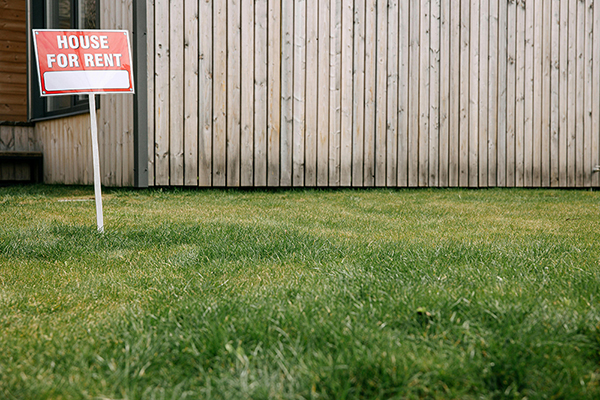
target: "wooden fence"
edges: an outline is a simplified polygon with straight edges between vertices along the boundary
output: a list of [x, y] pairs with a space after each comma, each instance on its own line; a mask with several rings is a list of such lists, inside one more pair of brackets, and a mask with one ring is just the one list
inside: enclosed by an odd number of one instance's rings
[[158, 0], [148, 1], [149, 185], [250, 186], [551, 186], [600, 186], [599, 176], [591, 171], [599, 163], [600, 71], [600, 7], [592, 0], [201, 0]]

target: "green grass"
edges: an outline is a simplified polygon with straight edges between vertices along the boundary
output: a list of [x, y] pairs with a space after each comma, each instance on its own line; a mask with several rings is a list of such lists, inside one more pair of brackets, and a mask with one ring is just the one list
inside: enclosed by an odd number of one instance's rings
[[104, 190], [105, 235], [96, 233], [94, 201], [60, 201], [93, 198], [92, 188], [31, 186], [0, 188], [0, 399], [227, 399], [231, 398], [334, 399], [374, 398], [423, 399], [600, 399], [600, 193], [585, 191], [527, 190], [398, 190], [280, 191]]

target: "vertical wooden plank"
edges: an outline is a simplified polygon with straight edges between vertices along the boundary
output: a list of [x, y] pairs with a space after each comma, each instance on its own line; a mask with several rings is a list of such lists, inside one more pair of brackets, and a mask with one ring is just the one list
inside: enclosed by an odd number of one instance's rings
[[517, 12], [516, 55], [516, 99], [515, 122], [515, 185], [521, 187], [524, 185], [524, 150], [523, 146], [524, 138], [525, 120], [527, 117], [525, 113], [525, 84], [526, 52], [525, 48], [526, 34], [526, 3], [522, 0], [517, 8]]
[[461, 100], [460, 92], [461, 86], [461, 70], [460, 66], [462, 50], [461, 31], [461, 9], [465, 6], [457, 2], [456, 6], [450, 8], [450, 64], [449, 87], [449, 116], [448, 171], [448, 186], [455, 187], [459, 185], [459, 179], [460, 175], [459, 171], [460, 139], [461, 134], [460, 129], [462, 117]]
[[567, 140], [567, 186], [571, 187], [575, 187], [575, 172], [576, 164], [575, 157], [576, 139], [577, 113], [577, 21], [577, 0], [571, 0], [569, 3], [569, 29], [568, 38], [569, 42], [568, 65], [568, 87], [567, 124], [568, 133]]
[[551, 6], [552, 18], [550, 31], [551, 37], [551, 68], [550, 107], [550, 178], [550, 186], [554, 187], [558, 187], [560, 183], [559, 178], [559, 164], [560, 160], [559, 149], [560, 103], [560, 85], [564, 86], [560, 79], [561, 76], [560, 71], [561, 66], [560, 53], [560, 6], [561, 0], [552, 0]]
[[318, 0], [318, 69], [317, 73], [318, 77], [317, 100], [317, 157], [316, 182], [317, 186], [327, 186], [329, 174], [329, 105], [330, 95], [329, 91], [330, 77], [330, 7], [329, 0]]
[[[74, 168], [73, 173], [73, 183], [80, 185], [84, 183], [83, 180], [84, 163], [82, 151], [82, 136], [88, 129], [89, 122], [88, 124], [89, 117], [87, 118], [82, 118], [80, 127], [72, 130], [73, 140], [72, 144], [73, 152], [73, 159], [72, 168]], [[123, 175], [121, 183], [121, 186], [127, 186], [127, 168], [129, 152], [124, 153], [123, 171]], [[128, 125], [128, 119], [125, 119], [125, 120]], [[126, 146], [124, 146], [125, 150]]]
[[489, 5], [489, 65], [488, 110], [488, 144], [487, 148], [488, 158], [488, 186], [493, 187], [498, 186], [498, 128], [499, 122], [498, 118], [499, 102], [499, 90], [500, 86], [499, 71], [500, 50], [499, 37], [499, 7], [498, 0], [490, 0]]
[[[61, 175], [62, 171], [61, 154], [62, 154], [60, 146], [62, 134], [63, 134], [62, 126], [59, 119], [51, 122], [51, 127], [50, 131], [52, 135], [52, 144], [51, 148], [52, 158], [52, 183], [60, 183], [63, 178]], [[108, 184], [108, 179], [103, 176], [102, 180], [105, 180]], [[108, 161], [106, 164], [106, 171], [108, 171]], [[109, 176], [107, 172], [105, 176]], [[109, 152], [104, 152], [107, 154]]]
[[532, 119], [533, 123], [532, 136], [532, 175], [531, 186], [537, 187], [541, 186], [541, 174], [542, 136], [543, 122], [542, 118], [543, 112], [543, 73], [543, 42], [542, 33], [544, 21], [544, 8], [542, 0], [534, 0], [534, 26], [533, 49], [533, 75], [532, 79], [533, 83], [533, 112]]
[[147, 118], [148, 130], [148, 186], [154, 186], [154, 180], [155, 140], [154, 136], [155, 128], [154, 124], [155, 120], [154, 103], [155, 98], [154, 81], [155, 77], [154, 68], [155, 55], [154, 36], [155, 29], [154, 22], [154, 0], [146, 0], [146, 9], [147, 49], [147, 106], [148, 114]]
[[305, 104], [306, 82], [306, 0], [298, 0], [295, 2], [294, 17], [294, 40], [293, 97], [294, 101], [293, 108], [293, 179], [292, 184], [295, 186], [305, 186], [305, 117], [306, 113]]
[[508, 8], [508, 2], [500, 1], [498, 3], [499, 8], [498, 13], [498, 110], [497, 119], [498, 117], [497, 134], [497, 186], [503, 187], [506, 186], [506, 167], [507, 163], [506, 159], [507, 143], [507, 68], [508, 64], [507, 56], [508, 34], [507, 30]]
[[[52, 179], [53, 177], [52, 183], [60, 183], [64, 182], [64, 173], [62, 157], [64, 153], [61, 145], [63, 142], [63, 131], [61, 121], [60, 119], [51, 122], [52, 144], [51, 148], [52, 158]], [[106, 179], [103, 175], [102, 179], [105, 180]]]
[[353, 75], [354, 93], [353, 104], [352, 165], [352, 186], [363, 186], [363, 177], [364, 165], [363, 161], [364, 141], [364, 122], [365, 100], [365, 4], [355, 4], [354, 14], [354, 70]]
[[214, 0], [213, 17], [214, 36], [213, 43], [214, 48], [213, 53], [214, 58], [213, 71], [213, 144], [212, 152], [213, 166], [213, 175], [212, 180], [213, 186], [226, 186], [227, 154], [227, 90], [228, 86], [227, 77], [228, 66], [227, 51], [227, 26], [228, 22], [227, 17], [227, 0]]
[[50, 159], [48, 150], [50, 146], [50, 140], [46, 123], [39, 123], [35, 125], [35, 129], [36, 135], [39, 140], [41, 145], [40, 150], [44, 152], [43, 165], [43, 176], [42, 178], [44, 183], [49, 183], [50, 177]]
[[199, 69], [198, 86], [198, 121], [199, 125], [198, 140], [198, 185], [204, 187], [212, 186], [212, 165], [213, 161], [212, 156], [213, 114], [213, 34], [213, 0], [204, 0], [199, 2], [199, 16], [201, 19], [199, 26], [198, 71]]
[[479, 34], [480, 0], [471, 0], [470, 42], [470, 75], [469, 98], [469, 145], [468, 156], [469, 160], [468, 179], [470, 187], [478, 187], [479, 138], [479, 76], [480, 72], [479, 67], [480, 62], [479, 55]]
[[122, 171], [123, 146], [124, 118], [124, 110], [123, 103], [119, 97], [115, 95], [113, 101], [114, 109], [112, 115], [105, 115], [105, 118], [114, 118], [114, 124], [110, 134], [113, 144], [111, 151], [111, 168], [112, 186], [121, 186], [122, 180]]
[[[14, 151], [14, 126], [4, 126], [0, 125], [0, 150], [9, 151]], [[15, 179], [15, 168], [13, 164], [7, 164], [5, 165], [0, 165], [0, 180], [11, 180]]]
[[282, 0], [281, 5], [281, 13], [282, 17], [281, 22], [282, 37], [281, 80], [281, 113], [280, 166], [280, 186], [288, 187], [292, 185], [292, 166], [293, 136], [295, 123], [293, 108], [295, 101], [293, 97], [294, 91], [294, 52], [295, 54], [294, 41], [294, 10], [295, 2]]
[[516, 111], [516, 35], [517, 31], [516, 24], [516, 11], [519, 6], [516, 0], [508, 2], [507, 11], [507, 78], [506, 113], [506, 174], [506, 186], [511, 187], [515, 186], [516, 180], [515, 174], [516, 160], [515, 154], [516, 132], [516, 123], [515, 119]]
[[375, 185], [375, 151], [376, 107], [377, 75], [377, 0], [366, 0], [365, 30], [365, 73], [364, 136], [364, 166], [363, 185], [371, 187]]
[[398, 186], [408, 186], [408, 148], [409, 126], [409, 69], [410, 65], [409, 56], [409, 48], [412, 52], [412, 47], [409, 47], [410, 39], [409, 34], [411, 26], [410, 23], [410, 11], [409, 7], [412, 3], [405, 1], [399, 1], [399, 83], [398, 88], [399, 92], [398, 97], [398, 158], [397, 163], [398, 167]]
[[318, 78], [319, 74], [318, 61], [318, 21], [319, 15], [318, 0], [306, 0], [306, 97], [305, 106], [306, 110], [305, 135], [305, 185], [311, 187], [316, 185], [317, 154], [318, 98]]
[[[67, 177], [68, 172], [67, 165], [68, 161], [66, 143], [67, 145], [67, 131], [68, 125], [66, 124], [64, 119], [60, 119], [58, 124], [60, 133], [58, 142], [57, 147], [58, 152], [57, 157], [59, 167], [58, 171], [59, 179], [59, 183], [63, 183], [67, 182]], [[114, 186], [113, 180], [114, 178], [114, 168], [112, 168], [112, 162], [109, 169], [108, 180], [110, 186]], [[114, 160], [114, 152], [110, 153], [111, 158], [111, 162]], [[114, 139], [114, 135], [111, 135], [111, 139], [115, 140]]]
[[[594, 166], [592, 163], [592, 135], [600, 135], [600, 131], [592, 131], [593, 119], [592, 97], [594, 92], [593, 79], [593, 66], [594, 34], [593, 30], [594, 24], [594, 0], [585, 0], [585, 6], [586, 22], [584, 62], [585, 76], [584, 91], [585, 95], [584, 102], [584, 126], [583, 151], [583, 162], [581, 168], [581, 172], [583, 176], [583, 181], [582, 185], [586, 187], [591, 187], [592, 181], [592, 170]], [[600, 46], [600, 43], [595, 43], [596, 47]]]
[[268, 89], [267, 102], [268, 100], [267, 143], [267, 186], [280, 186], [280, 158], [281, 96], [281, 57], [283, 53], [281, 45], [282, 35], [284, 31], [281, 22], [281, 0], [269, 0], [268, 7], [268, 55], [267, 53], [268, 64], [267, 71], [268, 81], [267, 85]]
[[[258, 123], [261, 104], [255, 102], [255, 79], [259, 79], [259, 63], [264, 60], [258, 60], [264, 52], [260, 42], [262, 38], [258, 19], [259, 11], [265, 0], [252, 1], [248, 0], [241, 0], [241, 120], [241, 144], [240, 148], [241, 166], [240, 180], [241, 186], [252, 186], [254, 182], [255, 167], [254, 162], [255, 147], [260, 140], [258, 132], [259, 128], [254, 126], [255, 118]], [[257, 14], [256, 27], [256, 44], [255, 41], [255, 5]], [[255, 54], [257, 59], [255, 65]], [[257, 84], [256, 89], [260, 89]], [[256, 152], [261, 151], [256, 148]]]
[[[592, 149], [591, 162], [592, 168], [600, 164], [600, 134], [597, 133], [600, 132], [600, 6], [596, 1], [593, 5], [593, 19], [594, 23], [593, 28], [593, 42], [594, 44], [592, 58], [593, 56], [592, 65], [593, 70], [592, 87], [592, 140], [591, 145]], [[600, 186], [600, 173], [597, 172], [592, 174], [592, 186], [596, 187]]]
[[342, 0], [332, 0], [330, 7], [330, 28], [331, 32], [330, 39], [330, 56], [329, 67], [330, 71], [329, 90], [329, 150], [329, 186], [335, 187], [340, 186], [341, 180], [340, 176], [341, 164], [341, 114], [342, 110], [341, 85], [342, 67], [341, 63], [342, 45]]
[[[71, 184], [82, 184], [82, 171], [83, 167], [81, 157], [81, 135], [86, 131], [87, 125], [82, 117], [79, 124], [75, 125], [70, 125], [69, 136], [70, 141], [67, 145], [70, 152], [70, 161], [69, 166], [71, 179], [70, 180]], [[22, 127], [15, 127], [15, 141], [17, 145], [19, 136], [17, 133]], [[19, 174], [19, 168], [15, 168], [15, 173]]]
[[386, 147], [386, 185], [390, 187], [397, 186], [397, 177], [398, 173], [397, 168], [398, 140], [398, 91], [399, 55], [398, 51], [399, 47], [399, 17], [398, 0], [390, 0], [388, 7], [387, 67], [387, 119], [386, 123], [387, 127], [385, 149]]
[[[60, 154], [61, 154], [59, 146], [62, 133], [61, 125], [59, 124], [60, 120], [54, 120], [49, 123], [50, 127], [51, 141], [50, 151], [52, 163], [52, 170], [51, 179], [50, 183], [61, 183], [61, 177], [60, 175], [62, 166], [60, 160]], [[105, 181], [104, 174], [101, 180]], [[108, 163], [106, 163], [106, 169], [108, 169]]]
[[199, 38], [198, 25], [198, 1], [185, 0], [184, 19], [185, 23], [184, 30], [185, 34], [184, 43], [184, 64], [185, 62], [184, 92], [184, 185], [198, 186], [198, 134], [199, 130], [198, 125], [198, 89], [199, 63], [198, 42]]
[[350, 186], [352, 182], [352, 136], [353, 128], [352, 124], [353, 116], [352, 102], [353, 98], [353, 54], [354, 28], [353, 24], [354, 2], [351, 0], [342, 0], [342, 27], [341, 70], [341, 123], [340, 154], [340, 182], [341, 186]]
[[[66, 184], [69, 180], [69, 168], [67, 167], [69, 162], [69, 147], [67, 147], [68, 139], [68, 125], [64, 119], [61, 119], [59, 123], [59, 133], [60, 131], [59, 141], [57, 144], [58, 151], [59, 169], [59, 175], [60, 183], [64, 183]], [[109, 175], [108, 175], [111, 180], [114, 175], [112, 174], [114, 170], [110, 164]], [[115, 160], [114, 159], [114, 151], [111, 155], [112, 157], [111, 161]], [[113, 181], [109, 180], [110, 186], [114, 185]], [[112, 136], [111, 139], [115, 139]]]
[[[66, 120], [62, 119], [60, 122], [60, 142], [58, 142], [60, 166], [59, 172], [60, 176], [60, 183], [70, 183], [70, 170], [69, 166], [70, 156], [70, 149], [68, 136], [69, 134], [69, 126]], [[114, 186], [114, 182], [115, 176], [114, 172], [115, 156], [114, 146], [110, 154], [110, 158], [111, 162], [109, 172], [109, 182], [110, 186]], [[110, 137], [113, 147], [115, 144], [115, 135], [111, 133]]]
[[[105, 106], [100, 108], [100, 117], [98, 121], [98, 137], [101, 177], [102, 184], [107, 185], [111, 185], [110, 181], [111, 161], [110, 156], [113, 151], [115, 146], [110, 141], [112, 137], [110, 133], [115, 121], [111, 121], [106, 115], [114, 115], [115, 108], [113, 107], [114, 99], [114, 95], [104, 95], [104, 100]], [[104, 7], [101, 11], [101, 26], [105, 29], [114, 29], [112, 25], [115, 16], [111, 14], [115, 7]], [[166, 70], [167, 76], [162, 76], [164, 82], [166, 80], [167, 98], [168, 96], [168, 69]], [[160, 7], [164, 9], [164, 2]], [[61, 124], [55, 124], [60, 128]], [[167, 31], [168, 29], [168, 19], [167, 21]], [[63, 134], [61, 129], [59, 134]], [[168, 41], [168, 36], [166, 40]]]
[[543, 55], [542, 54], [542, 33], [544, 10], [543, 1], [534, 2], [533, 11], [534, 15], [533, 20], [533, 38], [531, 47], [533, 47], [533, 56], [532, 60], [533, 66], [533, 72], [531, 80], [533, 85], [532, 116], [531, 114], [532, 128], [531, 171], [530, 186], [538, 187], [541, 185], [542, 149], [542, 85], [543, 81], [542, 70]]
[[228, 0], [227, 11], [227, 117], [227, 186], [240, 186], [240, 168], [241, 104], [241, 4], [241, 0]]
[[375, 132], [373, 154], [374, 152], [374, 175], [375, 179], [374, 184], [377, 186], [386, 186], [386, 159], [387, 153], [386, 149], [387, 135], [387, 77], [388, 73], [387, 68], [387, 60], [388, 56], [387, 52], [388, 26], [388, 0], [378, 0], [376, 4], [376, 19], [374, 23], [376, 31], [376, 70], [375, 97], [376, 101], [374, 105], [375, 115]]
[[[43, 136], [44, 132], [43, 131], [43, 124], [39, 123], [34, 126], [31, 131], [30, 142], [31, 150], [38, 151], [44, 151]], [[42, 182], [45, 182], [45, 178], [43, 175], [41, 178]], [[43, 165], [46, 163], [46, 157], [44, 157]], [[44, 165], [44, 176], [46, 173], [46, 169]]]
[[[118, 169], [120, 169], [117, 178], [117, 186], [125, 186], [127, 181], [129, 158], [129, 122], [131, 118], [129, 114], [129, 96], [118, 96], [119, 105], [121, 112], [122, 121], [121, 130], [117, 133], [120, 137], [121, 156], [117, 158]], [[129, 13], [128, 6], [130, 4], [130, 0], [121, 0], [121, 13], [119, 16], [120, 20], [120, 29], [130, 30], [129, 29], [128, 17], [132, 14]]]
[[[115, 108], [114, 110], [114, 114], [104, 116], [107, 118], [114, 118], [113, 129], [110, 134], [112, 136], [113, 144], [111, 155], [111, 166], [112, 186], [121, 186], [121, 182], [123, 177], [122, 165], [123, 153], [123, 135], [124, 115], [123, 103], [120, 98], [121, 96], [114, 96], [113, 102]], [[122, 24], [123, 0], [115, 0], [112, 4], [113, 19], [110, 26], [114, 29], [124, 29]], [[67, 128], [66, 133], [68, 137], [70, 135], [69, 126], [65, 125]], [[73, 177], [69, 177], [69, 181], [71, 181]]]
[[[91, 141], [91, 126], [89, 126], [84, 133], [82, 144], [83, 146], [83, 153], [85, 165], [85, 184], [89, 185], [94, 183], [93, 172], [94, 174], [93, 167], [92, 142]], [[153, 135], [150, 136], [153, 137]]]
[[[29, 139], [30, 132], [34, 127], [22, 126], [14, 126], [15, 142], [15, 150], [20, 151], [31, 151]], [[30, 167], [25, 164], [15, 167], [15, 179], [20, 180], [30, 180], [33, 172]], [[77, 173], [81, 176], [83, 169], [83, 165], [81, 165], [81, 168], [78, 168]], [[81, 146], [79, 142], [79, 151], [78, 153], [80, 156]], [[81, 157], [77, 160], [81, 162]], [[82, 131], [77, 133], [81, 135]]]
[[0, 125], [0, 150], [5, 151], [10, 151], [14, 150], [14, 127], [9, 125], [9, 126]]
[[[170, 99], [169, 93], [170, 75], [169, 71], [170, 61], [169, 48], [170, 50], [169, 33], [169, 0], [155, 0], [155, 44], [156, 48], [155, 57], [155, 99], [154, 103], [155, 121], [155, 185], [160, 186], [165, 186], [169, 184], [169, 121], [170, 109], [169, 105]], [[110, 97], [105, 96], [105, 101], [110, 101]], [[105, 125], [105, 133], [109, 127]], [[104, 164], [108, 167], [107, 159]]]
[[550, 156], [551, 124], [550, 114], [551, 110], [551, 69], [552, 17], [552, 2], [543, 2], [542, 59], [542, 102], [541, 155], [541, 186], [546, 187], [550, 187], [550, 171], [551, 167]]
[[[119, 146], [119, 151], [116, 158], [117, 168], [116, 186], [120, 187], [125, 185], [128, 173], [127, 169], [129, 161], [129, 118], [128, 96], [117, 96], [117, 106], [119, 110], [119, 116], [121, 120], [119, 129], [116, 133]], [[117, 29], [128, 29], [128, 15], [129, 17], [128, 6], [129, 0], [121, 0], [117, 12], [119, 21], [117, 25]]]
[[429, 153], [428, 157], [429, 161], [428, 182], [428, 186], [439, 186], [440, 163], [439, 165], [440, 155], [439, 137], [440, 133], [440, 10], [440, 0], [431, 0], [430, 5], [430, 43], [429, 74], [430, 78], [429, 95]]
[[[14, 147], [15, 151], [29, 151], [28, 134], [29, 127], [16, 126], [12, 129], [14, 129]], [[15, 170], [14, 179], [23, 181], [24, 180], [29, 180], [31, 171], [26, 165], [15, 165]], [[80, 163], [79, 165], [80, 158], [77, 158], [77, 167], [76, 172], [78, 175], [81, 174], [82, 169]], [[77, 150], [80, 149], [80, 144], [78, 140], [73, 147]]]
[[[89, 115], [88, 118], [82, 118], [82, 127], [78, 130], [74, 131], [75, 140], [74, 141], [75, 173], [75, 183], [80, 185], [85, 184], [85, 168], [86, 160], [84, 159], [85, 151], [83, 147], [84, 140], [83, 138], [89, 129]], [[127, 162], [123, 164], [123, 170], [124, 172], [122, 182], [122, 186], [132, 186], [128, 181], [128, 169], [127, 169], [129, 157], [129, 153], [128, 151], [125, 157]], [[127, 123], [131, 117], [128, 116]]]
[[[76, 181], [76, 174], [77, 176], [76, 168], [77, 168], [75, 156], [75, 146], [74, 146], [76, 138], [74, 131], [80, 129], [82, 124], [77, 122], [81, 122], [77, 120], [75, 126], [74, 124], [65, 121], [65, 141], [63, 145], [65, 165], [65, 184], [74, 184]], [[121, 182], [117, 182], [117, 184]]]
[[429, 62], [430, 58], [430, 0], [421, 0], [420, 19], [420, 62], [419, 93], [419, 111], [418, 150], [414, 149], [418, 154], [418, 186], [427, 186], [429, 175], [429, 141], [430, 95], [429, 91], [430, 83], [430, 78], [429, 74], [430, 66]]
[[[80, 130], [82, 126], [81, 121], [78, 120], [74, 126], [70, 123], [65, 123], [65, 141], [64, 145], [65, 155], [65, 184], [75, 184], [77, 172], [76, 171], [77, 166], [75, 156], [75, 146], [76, 136], [74, 133], [75, 130]], [[121, 181], [116, 179], [115, 186], [120, 186]], [[120, 167], [120, 163], [117, 157], [117, 166]], [[116, 169], [119, 173], [120, 168]], [[119, 156], [118, 152], [115, 156]]]
[[460, 36], [461, 40], [460, 71], [460, 89], [459, 87], [460, 96], [459, 149], [459, 186], [464, 187], [469, 186], [469, 148], [470, 108], [469, 99], [470, 101], [470, 90], [469, 92], [471, 78], [470, 47], [470, 0], [464, 0], [461, 4], [461, 23]]
[[184, 89], [184, 69], [182, 61], [184, 59], [183, 40], [184, 36], [183, 27], [183, 0], [170, 0], [170, 92], [170, 147], [169, 151], [170, 157], [170, 185], [183, 185], [184, 145], [183, 141], [184, 125], [183, 117], [184, 111], [181, 96]]
[[[66, 158], [65, 159], [65, 173], [66, 177], [65, 182], [68, 184], [75, 184], [77, 179], [77, 174], [76, 167], [77, 169], [75, 154], [75, 146], [74, 146], [76, 139], [75, 130], [82, 130], [82, 125], [81, 120], [77, 120], [75, 124], [69, 123], [65, 123], [66, 131], [66, 139], [64, 146]], [[115, 179], [115, 186], [119, 186], [121, 184], [121, 180]], [[117, 158], [117, 166], [120, 167], [119, 161]]]
[[[126, 149], [127, 153], [127, 162], [126, 173], [124, 176], [123, 182], [124, 186], [134, 186], [134, 110], [134, 100], [133, 96], [123, 96], [127, 104], [126, 108], [128, 116], [127, 119], [128, 124], [127, 131], [127, 145]], [[127, 30], [132, 31], [133, 29], [133, 0], [127, 0], [127, 21], [126, 19]]]
[[583, 186], [583, 163], [584, 159], [583, 155], [585, 120], [585, 77], [585, 30], [586, 26], [585, 21], [585, 0], [579, 0], [577, 3], [577, 30], [576, 39], [577, 43], [576, 56], [576, 108], [575, 115], [576, 119], [575, 156], [575, 184], [578, 188]]
[[440, 100], [439, 123], [439, 186], [444, 187], [449, 186], [449, 138], [450, 98], [450, 41], [451, 35], [450, 26], [450, 2], [444, 1], [440, 1], [440, 49], [439, 60], [440, 82]]
[[568, 100], [567, 107], [567, 173], [566, 186], [571, 187], [575, 187], [575, 169], [576, 165], [575, 161], [576, 113], [577, 102], [576, 99], [577, 87], [576, 88], [577, 63], [577, 0], [572, 0], [568, 2], [568, 31], [567, 35], [568, 41], [568, 59], [567, 64], [568, 68], [567, 75], [568, 84], [567, 95]]
[[[82, 165], [80, 161], [81, 159], [79, 156], [79, 151], [81, 147], [81, 142], [80, 138], [82, 133], [86, 131], [86, 124], [81, 119], [79, 126], [73, 126], [74, 129], [70, 129], [70, 139], [71, 141], [67, 144], [70, 148], [71, 154], [71, 162], [68, 169], [71, 169], [71, 184], [81, 184], [81, 177]], [[15, 131], [19, 127], [15, 127]], [[15, 137], [16, 140], [16, 134]]]
[[489, 42], [491, 38], [489, 27], [490, 23], [489, 8], [489, 0], [480, 0], [480, 19], [479, 42], [479, 111], [479, 123], [478, 132], [479, 136], [478, 141], [479, 146], [478, 151], [479, 155], [478, 164], [478, 187], [488, 187], [488, 137], [489, 129], [488, 125], [489, 103], [489, 89], [492, 84], [489, 74], [489, 68], [490, 64], [489, 55]]
[[[49, 130], [51, 138], [50, 155], [52, 163], [51, 170], [50, 183], [59, 183], [61, 178], [60, 173], [61, 169], [59, 144], [62, 133], [61, 127], [59, 123], [60, 120], [52, 120], [48, 125], [50, 126]], [[104, 174], [101, 179], [105, 181]], [[109, 164], [106, 163], [106, 170]]]
[[[257, 0], [255, 4], [256, 15], [255, 20], [255, 91], [255, 103], [254, 108], [255, 116], [254, 127], [255, 143], [254, 166], [255, 170], [254, 179], [254, 186], [267, 186], [267, 119], [268, 113], [267, 72], [268, 58], [267, 60], [268, 44], [268, 37], [267, 33], [268, 21], [268, 7], [267, 0]], [[241, 146], [244, 147], [244, 141]]]
[[421, 12], [419, 0], [411, 0], [409, 7], [410, 16], [409, 51], [409, 84], [408, 91], [409, 95], [408, 106], [408, 144], [407, 148], [408, 154], [408, 186], [414, 187], [418, 185], [419, 181], [419, 154], [418, 150], [419, 142], [420, 120], [419, 108], [420, 76], [420, 32]]
[[125, 105], [124, 109], [126, 112], [126, 130], [124, 140], [124, 150], [125, 156], [123, 162], [123, 177], [122, 184], [126, 187], [133, 186], [134, 182], [134, 157], [133, 128], [133, 100], [132, 96], [128, 96], [124, 99]]
[[560, 74], [559, 97], [559, 186], [564, 187], [568, 187], [568, 173], [567, 146], [569, 134], [569, 113], [568, 115], [569, 100], [568, 96], [569, 92], [569, 54], [570, 50], [568, 37], [569, 27], [569, 5], [570, 1], [561, 1], [560, 6], [560, 38], [559, 42], [560, 52]]

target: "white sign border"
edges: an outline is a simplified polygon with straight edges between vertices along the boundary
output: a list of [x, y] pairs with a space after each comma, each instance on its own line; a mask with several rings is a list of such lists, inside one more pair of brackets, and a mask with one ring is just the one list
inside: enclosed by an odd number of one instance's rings
[[[39, 93], [41, 97], [62, 96], [67, 95], [90, 94], [88, 93], [99, 94], [112, 94], [110, 93], [119, 94], [135, 94], [133, 70], [133, 60], [131, 50], [130, 36], [128, 30], [93, 29], [32, 29], [32, 33], [34, 46], [34, 50], [36, 61], [36, 67], [38, 75], [38, 79]], [[130, 64], [130, 68], [129, 72], [131, 79], [131, 91], [115, 90], [108, 90], [98, 89], [74, 91], [70, 91], [67, 93], [45, 93], [42, 87], [40, 70], [39, 57], [37, 46], [36, 32], [117, 32], [121, 32], [126, 35], [127, 41]]]

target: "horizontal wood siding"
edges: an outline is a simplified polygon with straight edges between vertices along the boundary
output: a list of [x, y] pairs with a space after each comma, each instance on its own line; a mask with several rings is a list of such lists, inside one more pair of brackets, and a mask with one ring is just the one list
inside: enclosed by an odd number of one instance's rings
[[[148, 1], [148, 35], [149, 151], [150, 185], [233, 186], [340, 186], [588, 187], [600, 185], [600, 174], [592, 173], [600, 158], [600, 29], [598, 1], [497, 0], [448, 2], [436, 0], [371, 1], [333, 0], [186, 0], [172, 8], [165, 0]], [[127, 109], [112, 99], [102, 104], [117, 113], [117, 119], [103, 115], [104, 129], [121, 134], [105, 136], [105, 182], [116, 185], [131, 185], [128, 162], [118, 162], [131, 153]], [[118, 21], [119, 12], [109, 17]]]
[[0, 0], [0, 121], [27, 121], [27, 55], [26, 0]]

